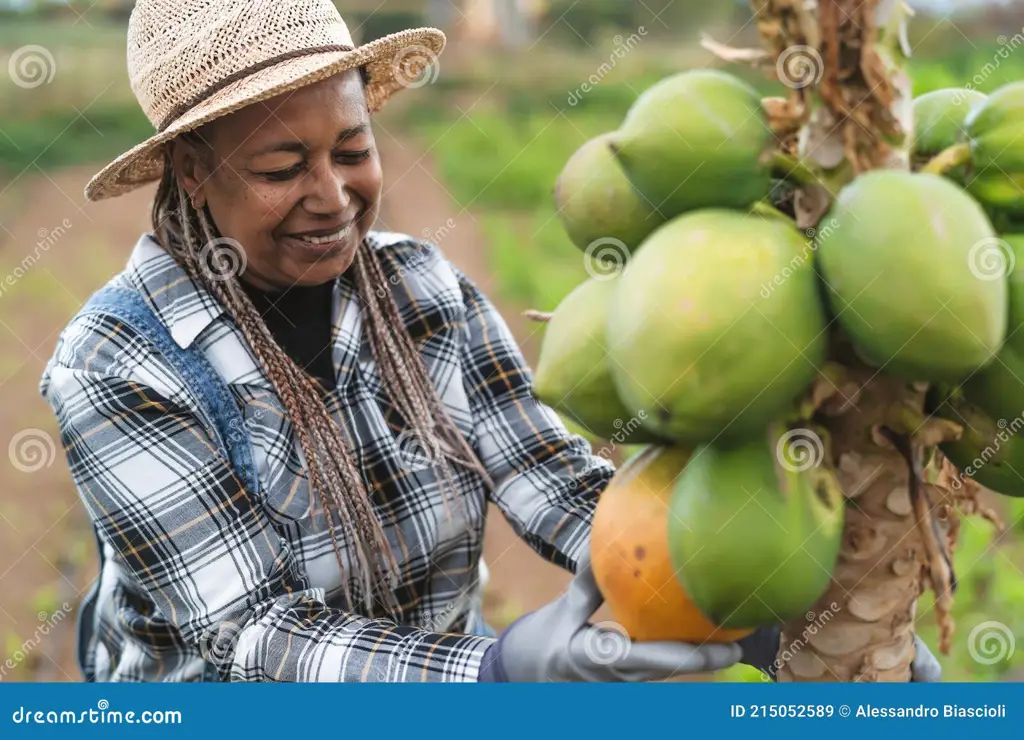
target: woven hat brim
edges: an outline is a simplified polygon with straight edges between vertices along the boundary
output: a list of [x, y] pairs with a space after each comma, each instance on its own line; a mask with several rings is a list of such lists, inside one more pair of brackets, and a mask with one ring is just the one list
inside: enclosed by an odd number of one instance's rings
[[445, 47], [445, 36], [439, 29], [419, 28], [392, 34], [347, 51], [318, 53], [285, 61], [256, 72], [221, 89], [189, 111], [165, 130], [148, 139], [117, 158], [95, 175], [86, 186], [85, 195], [88, 200], [97, 201], [121, 195], [160, 178], [163, 172], [164, 161], [162, 148], [164, 144], [177, 136], [249, 105], [323, 80], [347, 70], [367, 65], [370, 82], [366, 90], [367, 104], [371, 113], [377, 112], [395, 92], [410, 86], [413, 81], [402, 78], [401, 56], [413, 54], [436, 59]]

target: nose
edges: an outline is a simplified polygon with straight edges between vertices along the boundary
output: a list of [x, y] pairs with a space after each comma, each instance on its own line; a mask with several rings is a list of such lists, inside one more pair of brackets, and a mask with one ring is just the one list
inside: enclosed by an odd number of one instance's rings
[[342, 172], [330, 164], [319, 164], [307, 174], [305, 185], [306, 192], [303, 202], [305, 209], [314, 215], [329, 216], [346, 211], [353, 197]]

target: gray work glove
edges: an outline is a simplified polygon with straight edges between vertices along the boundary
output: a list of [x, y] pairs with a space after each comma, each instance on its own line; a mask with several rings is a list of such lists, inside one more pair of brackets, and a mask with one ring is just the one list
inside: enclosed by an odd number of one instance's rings
[[[776, 681], [777, 666], [775, 662], [779, 647], [781, 629], [777, 625], [758, 629], [738, 642], [744, 652], [740, 662], [758, 669]], [[941, 682], [942, 668], [938, 661], [920, 637], [915, 635], [914, 639], [915, 655], [912, 664], [911, 682]]]
[[484, 656], [481, 673], [483, 681], [540, 682], [632, 682], [665, 680], [679, 675], [721, 670], [738, 662], [742, 652], [739, 644], [709, 644], [700, 646], [677, 642], [632, 642], [621, 628], [613, 628], [610, 623], [591, 625], [588, 620], [603, 602], [591, 569], [588, 554], [579, 562], [576, 574], [567, 591], [555, 601], [520, 618], [510, 626]]

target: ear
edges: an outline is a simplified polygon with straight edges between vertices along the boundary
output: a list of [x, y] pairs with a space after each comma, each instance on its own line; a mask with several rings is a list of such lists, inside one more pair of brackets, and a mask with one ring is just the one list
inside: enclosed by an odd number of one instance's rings
[[176, 176], [192, 202], [193, 207], [200, 209], [206, 205], [205, 187], [212, 173], [209, 150], [200, 151], [196, 143], [180, 137], [169, 142], [170, 154]]

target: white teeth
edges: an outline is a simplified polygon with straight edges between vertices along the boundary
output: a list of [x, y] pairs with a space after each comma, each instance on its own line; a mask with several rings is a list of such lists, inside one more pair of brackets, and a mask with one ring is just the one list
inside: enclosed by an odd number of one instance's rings
[[322, 237], [310, 236], [299, 236], [298, 238], [306, 242], [317, 245], [334, 242], [338, 241], [344, 237], [348, 229], [347, 227], [336, 232]]

